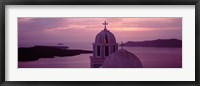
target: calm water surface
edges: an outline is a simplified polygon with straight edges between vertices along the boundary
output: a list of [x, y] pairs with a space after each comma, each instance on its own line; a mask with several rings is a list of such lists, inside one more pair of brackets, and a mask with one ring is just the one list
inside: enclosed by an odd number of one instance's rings
[[[148, 68], [181, 68], [182, 66], [182, 48], [161, 48], [143, 47], [125, 47], [123, 48], [131, 52], [137, 56], [141, 61], [143, 65], [143, 67]], [[92, 56], [92, 54], [82, 54], [80, 55], [72, 56], [68, 57], [64, 57], [46, 58], [42, 58], [36, 61], [20, 62], [18, 62], [18, 67], [21, 68], [89, 68], [90, 66], [90, 61], [89, 56]], [[73, 49], [82, 49], [91, 50], [92, 48], [91, 44], [86, 43], [81, 45], [71, 44], [70, 46], [69, 42], [67, 45], [71, 47]]]

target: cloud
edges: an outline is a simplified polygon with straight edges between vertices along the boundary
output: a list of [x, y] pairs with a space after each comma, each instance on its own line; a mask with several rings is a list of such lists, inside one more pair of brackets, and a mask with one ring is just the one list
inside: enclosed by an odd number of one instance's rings
[[18, 18], [18, 34], [19, 42], [25, 43], [29, 43], [38, 42], [38, 43], [45, 42], [43, 43], [50, 42], [62, 42], [60, 41], [69, 42], [93, 42], [95, 38], [96, 34], [97, 34], [102, 30], [104, 29], [104, 25], [102, 23], [107, 20], [108, 24], [107, 29], [111, 31], [115, 36], [118, 41], [137, 40], [155, 39], [158, 38], [177, 38], [181, 39], [182, 35], [182, 18], [27, 18], [23, 17], [25, 18], [20, 17], [22, 18]]
[[181, 26], [182, 28], [182, 19], [180, 18], [137, 18], [133, 20], [128, 20], [123, 23], [124, 26], [129, 27], [145, 28], [149, 28], [152, 29], [150, 28], [162, 29], [177, 28], [178, 30]]
[[[29, 31], [61, 31], [71, 29], [76, 29], [93, 30], [102, 29], [103, 27], [102, 23], [105, 21], [106, 21], [109, 23], [108, 28], [112, 30], [131, 30], [135, 31], [136, 29], [139, 30], [143, 30], [141, 31], [147, 30], [147, 32], [149, 28], [149, 30], [164, 29], [178, 29], [182, 28], [182, 19], [180, 18], [19, 18], [18, 21], [18, 25], [19, 29]], [[139, 28], [141, 29], [138, 29]]]
[[42, 31], [46, 29], [48, 29], [60, 27], [68, 27], [64, 24], [68, 22], [66, 19], [60, 18], [18, 18], [18, 26], [19, 30], [32, 31]]

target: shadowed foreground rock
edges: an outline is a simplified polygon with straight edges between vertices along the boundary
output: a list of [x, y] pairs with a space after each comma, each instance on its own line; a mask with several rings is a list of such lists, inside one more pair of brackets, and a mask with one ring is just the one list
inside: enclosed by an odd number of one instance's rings
[[33, 46], [35, 47], [22, 48], [18, 48], [18, 61], [34, 61], [39, 59], [40, 58], [54, 58], [56, 56], [60, 57], [73, 56], [82, 54], [87, 53], [92, 53], [92, 51], [86, 50], [74, 50], [66, 49], [69, 47], [63, 46]]

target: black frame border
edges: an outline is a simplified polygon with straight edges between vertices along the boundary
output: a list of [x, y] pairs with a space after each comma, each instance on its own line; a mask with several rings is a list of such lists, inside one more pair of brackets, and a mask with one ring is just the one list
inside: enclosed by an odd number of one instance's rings
[[[93, 85], [100, 86], [108, 86], [112, 85], [121, 86], [127, 85], [125, 86], [133, 86], [131, 85], [138, 86], [199, 86], [199, 73], [200, 68], [199, 63], [200, 61], [198, 52], [200, 47], [199, 44], [200, 39], [199, 41], [200, 17], [200, 0], [4, 0], [0, 1], [0, 28], [0, 85], [3, 86], [31, 86], [35, 85], [40, 86], [50, 86], [48, 85], [55, 86], [63, 86], [67, 85], [72, 86], [78, 86], [82, 85], [89, 86], [95, 86]], [[195, 5], [195, 81], [5, 81], [5, 37], [5, 16], [6, 18], [5, 11], [5, 6], [8, 5]]]

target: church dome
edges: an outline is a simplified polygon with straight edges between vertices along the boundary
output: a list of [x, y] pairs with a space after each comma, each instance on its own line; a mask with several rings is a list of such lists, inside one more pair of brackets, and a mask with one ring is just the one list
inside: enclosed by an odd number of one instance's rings
[[108, 57], [106, 59], [102, 65], [101, 67], [104, 68], [141, 68], [143, 67], [141, 62], [138, 57], [124, 49], [121, 49], [116, 52], [112, 54]]
[[95, 43], [110, 43], [108, 44], [112, 43], [110, 44], [115, 43], [116, 43], [116, 41], [115, 37], [109, 30], [105, 29], [101, 31], [101, 32], [97, 34], [95, 39]]

